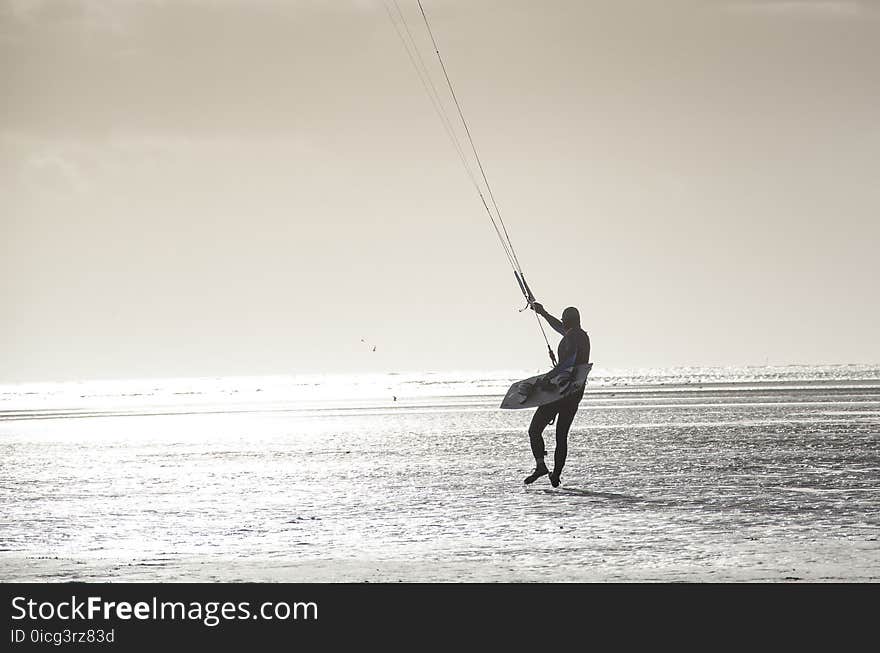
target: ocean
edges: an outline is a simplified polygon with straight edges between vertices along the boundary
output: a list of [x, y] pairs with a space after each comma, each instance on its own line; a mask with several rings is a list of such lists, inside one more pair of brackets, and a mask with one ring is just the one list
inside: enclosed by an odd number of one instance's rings
[[[526, 432], [532, 411], [497, 408], [508, 385], [537, 371], [468, 372], [165, 379], [0, 385], [0, 581], [79, 581], [454, 582], [877, 582], [880, 576], [880, 366], [853, 366], [595, 370], [569, 436], [569, 454], [560, 488], [551, 488], [546, 476], [528, 487], [521, 481], [534, 467]], [[551, 460], [555, 441], [552, 425], [544, 435]]]

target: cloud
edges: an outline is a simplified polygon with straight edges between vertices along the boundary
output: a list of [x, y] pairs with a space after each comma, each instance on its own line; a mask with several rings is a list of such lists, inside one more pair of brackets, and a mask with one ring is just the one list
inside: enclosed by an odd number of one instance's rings
[[725, 4], [724, 9], [730, 12], [745, 14], [776, 15], [807, 15], [831, 17], [856, 17], [864, 15], [869, 9], [864, 3], [857, 0], [744, 0]]
[[149, 18], [200, 15], [204, 17], [224, 16], [231, 22], [250, 15], [267, 14], [279, 18], [305, 12], [325, 14], [378, 14], [377, 0], [59, 0], [0, 0], [0, 46], [21, 45], [38, 33], [50, 34], [54, 38], [75, 34], [87, 41], [96, 36], [113, 38], [120, 40], [129, 37]]
[[85, 193], [89, 186], [78, 165], [62, 154], [55, 152], [37, 154], [30, 157], [24, 162], [21, 172], [21, 182], [32, 191], [47, 192], [58, 194], [74, 193], [79, 194]]
[[118, 0], [114, 1], [86, 0], [10, 0], [0, 0], [0, 16], [7, 18], [10, 28], [14, 24], [20, 28], [52, 28], [80, 30], [87, 33], [106, 32], [117, 34], [124, 33], [124, 24], [132, 8], [145, 0]]
[[320, 150], [299, 135], [228, 136], [197, 135], [139, 130], [123, 130], [98, 138], [53, 136], [32, 132], [0, 129], [0, 204], [12, 194], [22, 192], [28, 196], [64, 197], [85, 196], [119, 187], [135, 187], [158, 178], [176, 174], [194, 164], [212, 166], [214, 162], [262, 162], [268, 159], [285, 162], [289, 170], [301, 170], [308, 167], [308, 162], [320, 155]]
[[74, 14], [89, 17], [102, 17], [139, 7], [155, 7], [173, 9], [182, 6], [202, 6], [211, 8], [224, 7], [305, 7], [347, 10], [376, 11], [375, 0], [292, 0], [0, 0], [0, 12], [26, 22], [45, 15]]

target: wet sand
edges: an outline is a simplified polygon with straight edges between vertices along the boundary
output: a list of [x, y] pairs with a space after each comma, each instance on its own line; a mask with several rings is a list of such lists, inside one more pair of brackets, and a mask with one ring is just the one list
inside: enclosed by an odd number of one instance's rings
[[[0, 576], [4, 581], [535, 582], [799, 582], [877, 582], [880, 574], [880, 382], [871, 378], [774, 382], [669, 383], [590, 388], [572, 427], [569, 458], [560, 489], [541, 481], [527, 488], [521, 481], [533, 465], [525, 432], [531, 412], [498, 410], [498, 394], [427, 397], [389, 403], [316, 407], [239, 405], [233, 410], [89, 409], [89, 415], [71, 415], [68, 407], [0, 415]], [[552, 426], [545, 435], [552, 456]]]

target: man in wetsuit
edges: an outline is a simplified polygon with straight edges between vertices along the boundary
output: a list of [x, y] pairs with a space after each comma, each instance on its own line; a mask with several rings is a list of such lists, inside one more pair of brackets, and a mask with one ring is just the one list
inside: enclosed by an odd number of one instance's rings
[[[549, 474], [549, 479], [553, 487], [559, 487], [560, 477], [567, 455], [567, 439], [569, 430], [583, 395], [583, 388], [579, 392], [549, 404], [542, 405], [536, 410], [528, 430], [532, 452], [536, 460], [536, 467], [533, 473], [525, 478], [524, 482], [529, 485], [545, 474]], [[590, 340], [588, 334], [580, 327], [580, 316], [577, 308], [569, 307], [564, 310], [561, 321], [547, 313], [540, 303], [535, 302], [530, 306], [539, 315], [543, 317], [552, 328], [563, 336], [558, 346], [558, 356], [559, 364], [544, 377], [549, 378], [559, 370], [575, 365], [588, 363], [590, 356]], [[545, 428], [556, 417], [556, 447], [554, 453], [554, 468], [551, 473], [546, 466], [544, 459], [546, 452], [542, 435]]]

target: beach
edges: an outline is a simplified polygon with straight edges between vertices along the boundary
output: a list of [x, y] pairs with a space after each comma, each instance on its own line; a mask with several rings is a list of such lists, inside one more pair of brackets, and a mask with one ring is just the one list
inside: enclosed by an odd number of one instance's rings
[[[6, 582], [216, 582], [876, 582], [880, 576], [880, 372], [877, 366], [800, 367], [595, 371], [569, 435], [569, 453], [560, 488], [552, 488], [545, 477], [528, 487], [521, 481], [533, 467], [526, 431], [532, 412], [497, 408], [508, 385], [533, 371], [119, 381], [0, 386], [0, 579]], [[552, 425], [544, 434], [551, 458], [554, 446]]]

